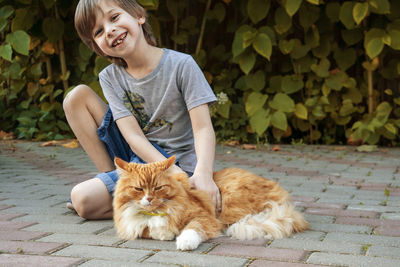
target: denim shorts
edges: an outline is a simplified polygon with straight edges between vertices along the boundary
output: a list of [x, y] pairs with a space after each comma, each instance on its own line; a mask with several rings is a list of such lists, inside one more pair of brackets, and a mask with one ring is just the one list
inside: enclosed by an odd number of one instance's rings
[[[128, 162], [145, 163], [144, 161], [133, 152], [121, 134], [113, 118], [110, 108], [108, 108], [101, 125], [97, 130], [97, 134], [100, 140], [104, 142], [107, 149], [109, 155], [112, 160], [114, 157], [118, 157]], [[116, 170], [100, 173], [95, 176], [95, 178], [98, 178], [103, 181], [112, 197], [114, 192], [116, 183], [118, 179], [118, 175]], [[171, 156], [163, 150], [160, 146], [153, 142], [151, 142], [154, 147], [163, 155], [167, 158]], [[191, 176], [192, 172], [187, 175]], [[179, 166], [179, 162], [175, 164]]]

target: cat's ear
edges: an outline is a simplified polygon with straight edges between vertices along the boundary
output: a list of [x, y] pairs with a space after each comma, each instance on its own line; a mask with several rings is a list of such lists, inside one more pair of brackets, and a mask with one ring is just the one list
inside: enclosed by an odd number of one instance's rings
[[165, 169], [167, 169], [174, 165], [176, 157], [175, 156], [175, 155], [172, 156], [168, 158], [168, 159], [164, 161], [165, 165]]
[[122, 170], [129, 171], [129, 165], [128, 165], [129, 163], [121, 159], [122, 158], [115, 157], [114, 159], [114, 163], [117, 168], [118, 169]]

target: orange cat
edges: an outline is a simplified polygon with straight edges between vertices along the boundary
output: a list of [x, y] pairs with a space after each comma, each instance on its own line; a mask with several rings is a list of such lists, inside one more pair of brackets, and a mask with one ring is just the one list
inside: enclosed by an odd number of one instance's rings
[[176, 236], [176, 245], [179, 250], [191, 250], [197, 248], [201, 242], [221, 235], [221, 231], [225, 230], [227, 235], [239, 239], [253, 239], [262, 238], [275, 239], [289, 236], [294, 232], [299, 232], [308, 228], [308, 224], [300, 213], [296, 211], [290, 202], [288, 193], [275, 182], [238, 168], [227, 168], [214, 173], [214, 179], [221, 192], [222, 204], [222, 210], [220, 214], [216, 214], [210, 198], [206, 192], [190, 189], [187, 174], [171, 174], [168, 168], [174, 164], [175, 158], [174, 156], [164, 161], [147, 164], [128, 163], [118, 158], [114, 160], [120, 175], [120, 178], [116, 186], [113, 203], [115, 227], [120, 237], [125, 239], [148, 238], [163, 240], [173, 240]]

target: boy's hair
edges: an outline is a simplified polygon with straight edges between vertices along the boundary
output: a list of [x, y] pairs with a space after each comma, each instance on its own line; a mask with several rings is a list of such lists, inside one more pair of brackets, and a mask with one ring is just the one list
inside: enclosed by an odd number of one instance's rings
[[122, 66], [126, 66], [126, 62], [120, 58], [111, 57], [107, 55], [105, 55], [97, 45], [93, 39], [93, 29], [95, 25], [96, 21], [96, 11], [99, 8], [100, 2], [105, 1], [113, 2], [128, 13], [135, 18], [143, 17], [147, 19], [142, 26], [144, 36], [148, 44], [155, 46], [156, 45], [156, 41], [154, 37], [149, 23], [148, 23], [146, 10], [141, 6], [134, 0], [80, 0], [77, 6], [75, 14], [75, 27], [81, 40], [90, 48], [94, 51], [99, 55], [109, 58], [113, 62], [117, 64]]

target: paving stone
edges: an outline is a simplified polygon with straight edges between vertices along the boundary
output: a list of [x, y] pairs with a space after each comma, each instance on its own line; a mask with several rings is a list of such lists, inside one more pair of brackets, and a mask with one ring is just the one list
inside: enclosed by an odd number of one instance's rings
[[300, 261], [305, 258], [307, 253], [305, 251], [296, 249], [282, 249], [257, 246], [241, 246], [234, 244], [221, 244], [212, 250], [209, 254], [216, 255], [230, 256], [243, 257], [254, 257], [267, 259], [274, 260], [279, 260]]
[[335, 223], [344, 224], [359, 225], [376, 226], [400, 226], [400, 221], [392, 220], [384, 220], [367, 218], [347, 217], [337, 217]]
[[[370, 211], [378, 213], [389, 212], [396, 212], [400, 213], [400, 207], [396, 207], [379, 205], [349, 205], [347, 209], [357, 211], [355, 210], [364, 211]], [[345, 216], [347, 215], [342, 215]]]
[[311, 240], [279, 239], [272, 242], [269, 247], [274, 248], [288, 248], [301, 250], [316, 251], [330, 252], [337, 253], [343, 253], [360, 254], [361, 250], [361, 245], [351, 244], [340, 242], [321, 241]]
[[85, 234], [74, 234], [70, 233], [66, 234], [58, 233], [53, 233], [55, 234], [48, 235], [42, 238], [37, 240], [38, 241], [49, 242], [57, 242], [74, 244], [89, 245], [114, 246], [113, 245], [117, 243], [118, 243], [122, 240], [121, 239], [116, 237], [110, 237], [104, 238], [104, 236]]
[[353, 234], [349, 233], [345, 235], [341, 233], [328, 233], [323, 241], [341, 242], [357, 244], [361, 244], [365, 245], [366, 244], [381, 245], [391, 247], [400, 247], [400, 238], [396, 237], [384, 236], [375, 235], [359, 234]]
[[326, 233], [318, 231], [310, 231], [308, 230], [300, 233], [296, 233], [291, 236], [290, 239], [311, 240], [320, 240], [324, 238], [326, 234]]
[[60, 243], [47, 242], [25, 241], [4, 241], [0, 240], [0, 251], [4, 251], [8, 253], [17, 253], [40, 254], [44, 254], [55, 250], [64, 246], [64, 244]]
[[367, 226], [349, 225], [340, 224], [322, 223], [314, 223], [310, 224], [310, 229], [316, 231], [331, 232], [352, 233], [365, 233], [370, 234], [372, 231], [372, 227]]
[[261, 246], [265, 246], [269, 241], [268, 239], [264, 239], [248, 240], [240, 240], [232, 238], [228, 236], [222, 236], [217, 238], [215, 238], [207, 241], [205, 242], [212, 243], [225, 244], [229, 244], [246, 245]]
[[0, 221], [7, 221], [26, 215], [22, 213], [18, 214], [10, 213], [6, 213], [0, 212]]
[[21, 217], [20, 217], [13, 219], [13, 221], [24, 222], [32, 222], [32, 221], [40, 223], [56, 223], [75, 224], [79, 224], [85, 221], [84, 220], [84, 219], [76, 215], [69, 215], [71, 214], [65, 215], [46, 215], [34, 214], [32, 215], [28, 215]]
[[312, 223], [333, 223], [335, 219], [335, 217], [331, 216], [316, 215], [310, 214], [304, 214], [304, 217], [307, 222]]
[[142, 250], [136, 249], [120, 248], [101, 246], [76, 245], [75, 245], [70, 245], [72, 246], [67, 247], [52, 254], [52, 255], [77, 257], [91, 259], [115, 260], [120, 261], [137, 261], [154, 253], [150, 250]]
[[382, 257], [375, 257], [355, 255], [350, 255], [338, 254], [319, 252], [315, 252], [310, 255], [306, 263], [320, 264], [337, 265], [343, 266], [366, 267], [368, 266], [373, 267], [380, 266], [391, 267], [395, 267], [400, 266], [400, 260], [398, 260]]
[[16, 266], [21, 267], [30, 267], [34, 266], [47, 267], [55, 267], [53, 266], [62, 267], [66, 267], [78, 265], [80, 263], [84, 260], [77, 258], [58, 257], [48, 256], [27, 255], [5, 254], [0, 254], [0, 266], [5, 267], [12, 267]]
[[0, 221], [0, 231], [15, 230], [19, 230], [36, 224], [36, 222], [20, 222], [4, 221]]
[[[134, 240], [131, 240], [127, 241], [119, 246], [119, 247], [130, 248], [142, 249], [163, 250], [167, 250], [176, 251], [176, 242], [174, 241], [165, 241], [146, 239], [138, 239]], [[201, 243], [197, 249], [190, 251], [193, 253], [202, 253], [207, 251], [215, 245], [211, 243]]]
[[104, 229], [103, 225], [85, 224], [72, 224], [56, 223], [50, 224], [52, 223], [41, 223], [29, 227], [24, 230], [31, 231], [42, 231], [53, 232], [69, 234], [93, 234], [103, 229]]
[[78, 266], [81, 267], [157, 267], [174, 266], [176, 267], [176, 265], [172, 265], [163, 263], [157, 264], [159, 263], [151, 263], [135, 262], [131, 261], [127, 262], [122, 261], [118, 261], [112, 260], [114, 261], [100, 260], [90, 260]]
[[142, 262], [146, 264], [149, 263], [174, 264], [184, 266], [193, 266], [216, 267], [214, 266], [223, 267], [236, 267], [243, 266], [249, 261], [246, 259], [237, 258], [226, 256], [218, 256], [209, 254], [205, 255], [195, 253], [185, 252], [180, 252], [160, 251]]
[[400, 237], [400, 226], [394, 226], [386, 225], [384, 226], [380, 226], [374, 229], [374, 234], [381, 235], [397, 237]]
[[400, 259], [400, 248], [391, 247], [387, 247], [376, 245], [372, 245], [368, 250], [366, 254], [368, 256], [383, 257], [381, 256], [387, 257]]
[[15, 241], [20, 241], [31, 240], [43, 237], [46, 235], [48, 235], [48, 233], [42, 232], [19, 231], [17, 230], [8, 230], [6, 231], [0, 231], [0, 240]]
[[323, 215], [338, 216], [358, 217], [375, 218], [378, 216], [378, 212], [368, 211], [351, 210], [333, 209], [329, 209], [307, 208], [304, 213], [317, 214]]
[[298, 267], [326, 267], [326, 265], [320, 265], [308, 264], [292, 262], [281, 262], [275, 261], [259, 260], [255, 260], [248, 266], [255, 267]]

